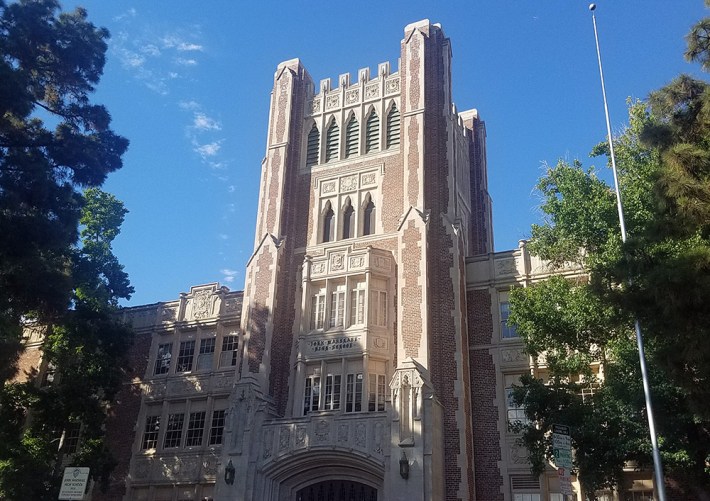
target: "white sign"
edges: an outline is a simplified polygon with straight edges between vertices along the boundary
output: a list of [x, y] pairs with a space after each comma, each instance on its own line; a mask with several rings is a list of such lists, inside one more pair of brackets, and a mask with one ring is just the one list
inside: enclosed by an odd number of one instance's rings
[[560, 492], [567, 497], [573, 494], [571, 483], [572, 452], [570, 433], [569, 427], [565, 425], [553, 425], [553, 453], [558, 471], [560, 486]]
[[81, 500], [83, 499], [89, 476], [90, 468], [86, 467], [66, 467], [63, 476], [60, 492], [58, 498], [60, 500], [65, 500], [69, 501], [74, 500]]

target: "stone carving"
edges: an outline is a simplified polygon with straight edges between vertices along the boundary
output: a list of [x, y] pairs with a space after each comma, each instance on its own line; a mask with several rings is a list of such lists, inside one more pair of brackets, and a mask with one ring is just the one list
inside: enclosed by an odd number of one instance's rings
[[226, 299], [224, 308], [226, 313], [236, 313], [241, 310], [242, 302], [240, 298], [229, 298]]
[[264, 444], [263, 454], [263, 458], [266, 459], [270, 458], [272, 454], [272, 447], [274, 430], [270, 428], [265, 431], [263, 436], [264, 438], [263, 446]]
[[344, 269], [344, 254], [340, 253], [336, 253], [338, 254], [333, 254], [331, 257], [331, 271], [340, 271]]
[[355, 442], [358, 447], [365, 448], [366, 446], [366, 425], [363, 423], [357, 423], [355, 430]]
[[365, 99], [369, 99], [378, 97], [379, 95], [379, 83], [375, 82], [370, 84], [366, 85], [365, 90]]
[[383, 454], [382, 441], [383, 443], [383, 430], [384, 426], [382, 422], [378, 422], [375, 424], [374, 439], [374, 451], [378, 454]]
[[203, 459], [202, 468], [203, 466], [203, 474], [206, 476], [215, 476], [218, 470], [217, 461], [217, 457], [213, 456], [210, 456]]
[[213, 379], [212, 385], [215, 390], [232, 388], [233, 381], [233, 377], [218, 377]]
[[496, 261], [495, 266], [496, 275], [500, 276], [507, 275], [516, 275], [517, 273], [516, 261], [514, 257], [510, 259]]
[[179, 468], [180, 468], [179, 476], [185, 480], [191, 480], [196, 479], [199, 471], [199, 464], [197, 458], [185, 458], [181, 460]]
[[348, 176], [341, 178], [340, 183], [340, 188], [341, 192], [349, 192], [357, 190], [357, 176]]
[[340, 443], [347, 443], [349, 438], [348, 436], [349, 434], [349, 428], [347, 424], [340, 424], [338, 430], [337, 441]]
[[368, 172], [370, 173], [365, 173], [361, 175], [361, 185], [365, 186], [374, 185], [376, 182], [376, 173], [374, 172]]
[[297, 447], [301, 447], [305, 446], [306, 439], [307, 435], [307, 431], [305, 426], [297, 426], [296, 431], [296, 436], [295, 438]]
[[512, 464], [528, 464], [527, 455], [524, 449], [515, 445], [512, 445], [510, 451], [510, 456]]
[[315, 427], [315, 440], [320, 443], [328, 441], [330, 432], [330, 428], [329, 423], [325, 420], [319, 420]]
[[142, 391], [144, 395], [148, 398], [164, 398], [165, 394], [166, 387], [164, 382], [160, 382], [156, 383], [144, 383], [142, 386]]
[[379, 337], [373, 337], [372, 340], [372, 345], [377, 349], [386, 349], [387, 347], [387, 341], [385, 338]]
[[320, 98], [314, 98], [312, 102], [311, 103], [310, 109], [312, 114], [318, 113], [320, 110], [321, 101]]
[[182, 380], [173, 380], [168, 383], [167, 392], [172, 395], [176, 394], [180, 394], [200, 392], [203, 390], [202, 383], [198, 380], [193, 380], [186, 379]]
[[528, 362], [528, 357], [524, 352], [522, 348], [513, 348], [511, 349], [505, 349], [501, 350], [501, 359], [503, 363]]
[[385, 86], [385, 91], [387, 95], [398, 93], [400, 90], [400, 77], [391, 78], [386, 81]]
[[197, 319], [201, 319], [210, 316], [211, 312], [211, 297], [212, 293], [208, 290], [203, 290], [195, 293], [193, 300], [193, 309], [192, 307], [193, 318]]
[[160, 322], [165, 323], [174, 322], [177, 318], [177, 308], [165, 306], [161, 308], [160, 315]]
[[350, 258], [350, 262], [349, 267], [351, 269], [358, 269], [364, 267], [365, 262], [364, 257], [365, 256], [354, 256]]
[[237, 452], [241, 452], [245, 430], [251, 427], [256, 407], [256, 395], [251, 387], [243, 387], [235, 391], [237, 396], [228, 413], [228, 418], [226, 432], [231, 434], [231, 448]]
[[374, 264], [375, 268], [382, 269], [380, 270], [390, 271], [391, 265], [391, 259], [386, 257], [379, 256], [375, 256], [374, 260]]
[[289, 445], [290, 439], [290, 429], [287, 427], [281, 427], [279, 437], [279, 451], [283, 451], [287, 450]]
[[339, 107], [340, 103], [340, 95], [338, 94], [333, 94], [335, 95], [330, 95], [326, 96], [326, 110], [328, 110]]
[[133, 474], [135, 479], [140, 480], [146, 479], [150, 476], [150, 472], [152, 464], [152, 460], [146, 459], [144, 460], [138, 460], [134, 463]]
[[352, 89], [354, 90], [349, 90], [346, 94], [346, 104], [353, 104], [358, 102], [359, 98], [359, 89]]
[[328, 181], [321, 184], [321, 190], [322, 194], [324, 194], [335, 193], [336, 189], [336, 185], [335, 181]]
[[312, 274], [316, 275], [325, 273], [325, 262], [321, 261], [320, 262], [316, 262], [312, 264], [311, 271]]

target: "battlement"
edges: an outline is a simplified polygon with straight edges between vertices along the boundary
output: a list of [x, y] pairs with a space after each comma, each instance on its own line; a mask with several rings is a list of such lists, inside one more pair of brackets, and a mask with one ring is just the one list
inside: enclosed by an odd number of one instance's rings
[[358, 80], [352, 84], [350, 72], [339, 75], [337, 82], [338, 86], [333, 89], [331, 78], [322, 79], [316, 93], [308, 103], [307, 114], [312, 115], [333, 111], [343, 107], [355, 106], [364, 102], [375, 101], [387, 97], [393, 97], [400, 94], [400, 82], [399, 71], [393, 73], [389, 61], [378, 64], [377, 73], [373, 78], [369, 67], [358, 70]]

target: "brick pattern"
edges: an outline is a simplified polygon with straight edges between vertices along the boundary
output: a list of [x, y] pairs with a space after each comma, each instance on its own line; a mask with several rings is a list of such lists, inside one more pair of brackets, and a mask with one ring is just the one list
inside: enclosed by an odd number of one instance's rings
[[270, 247], [263, 247], [257, 261], [254, 276], [255, 286], [254, 293], [247, 317], [247, 324], [244, 329], [249, 333], [247, 351], [247, 364], [249, 372], [258, 374], [266, 344], [266, 332], [269, 313], [267, 305], [269, 304], [269, 286], [272, 276], [271, 267], [274, 261]]
[[[501, 460], [501, 437], [498, 429], [499, 411], [495, 404], [496, 394], [496, 367], [488, 348], [470, 350], [471, 403], [473, 431], [475, 485], [476, 489], [475, 499], [491, 501], [503, 501], [503, 479], [498, 465]], [[491, 313], [491, 296], [487, 290], [468, 291], [468, 315], [469, 331], [473, 345], [490, 343], [493, 333], [493, 321]]]
[[126, 490], [126, 480], [128, 476], [134, 436], [142, 399], [141, 380], [146, 372], [152, 339], [152, 332], [144, 332], [136, 335], [128, 357], [130, 372], [126, 374], [123, 385], [116, 396], [108, 411], [108, 418], [106, 424], [106, 445], [118, 463], [111, 475], [109, 487], [106, 493], [94, 492], [93, 499], [101, 499], [107, 501], [118, 501], [122, 500]]
[[421, 306], [423, 298], [423, 288], [420, 282], [421, 276], [420, 268], [422, 257], [422, 246], [423, 236], [421, 230], [417, 228], [414, 221], [410, 219], [403, 233], [402, 240], [401, 262], [402, 270], [402, 282], [401, 287], [402, 293], [400, 299], [402, 311], [402, 329], [403, 347], [405, 356], [415, 358], [419, 356], [422, 332], [424, 327], [421, 311]]

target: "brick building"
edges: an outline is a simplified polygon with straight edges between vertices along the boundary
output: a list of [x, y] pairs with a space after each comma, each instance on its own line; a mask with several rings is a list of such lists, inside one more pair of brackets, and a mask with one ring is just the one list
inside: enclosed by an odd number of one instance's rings
[[[282, 62], [275, 72], [253, 254], [248, 263], [243, 294], [212, 284], [197, 286], [174, 301], [130, 308], [122, 313], [136, 330], [132, 373], [113, 407], [107, 435], [120, 462], [109, 495], [94, 494], [94, 499], [167, 500], [201, 499], [258, 501], [395, 500], [563, 501], [555, 470], [539, 478], [531, 477], [525, 454], [508, 430], [508, 420], [524, 416], [507, 398], [509, 386], [533, 366], [513, 328], [506, 324], [508, 289], [547, 276], [547, 266], [528, 255], [523, 244], [516, 250], [493, 254], [490, 196], [487, 191], [485, 127], [476, 110], [458, 112], [451, 99], [451, 45], [440, 26], [424, 20], [405, 27], [398, 70], [380, 63], [375, 74], [361, 68], [354, 83], [348, 73], [315, 84], [299, 59]], [[643, 477], [630, 477], [630, 488], [641, 495], [650, 489]]]

